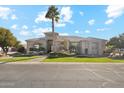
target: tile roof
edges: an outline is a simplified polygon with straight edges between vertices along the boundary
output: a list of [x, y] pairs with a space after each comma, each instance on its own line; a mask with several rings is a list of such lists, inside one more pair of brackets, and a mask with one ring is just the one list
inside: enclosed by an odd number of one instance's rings
[[59, 39], [66, 39], [72, 41], [79, 41], [85, 38], [77, 36], [59, 36]]
[[36, 38], [25, 40], [28, 41], [32, 41], [41, 40], [45, 40], [44, 36], [43, 38]]
[[[100, 41], [98, 40], [102, 41], [101, 40], [106, 42], [108, 40], [96, 38], [91, 37], [85, 38], [77, 36], [59, 36], [57, 39], [57, 41], [67, 40], [71, 41], [76, 42], [84, 40], [95, 40]], [[34, 41], [41, 40], [45, 40], [45, 37], [41, 37], [43, 38], [36, 38], [25, 40], [28, 41]]]

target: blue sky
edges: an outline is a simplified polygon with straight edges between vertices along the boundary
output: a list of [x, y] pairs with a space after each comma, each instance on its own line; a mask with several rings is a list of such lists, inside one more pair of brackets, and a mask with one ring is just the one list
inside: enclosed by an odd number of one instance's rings
[[[124, 32], [123, 23], [124, 25], [124, 14], [123, 16], [124, 10], [124, 6], [115, 6], [109, 5], [111, 6], [103, 5], [77, 5], [73, 6], [69, 5], [71, 6], [57, 6], [60, 13], [60, 19], [59, 23], [56, 23], [55, 26], [55, 31], [60, 33], [62, 35], [74, 35], [84, 37], [93, 37], [105, 39], [108, 39], [114, 36], [116, 36]], [[9, 6], [0, 6], [0, 26], [10, 29], [13, 34], [17, 37], [17, 39], [23, 42], [27, 39], [35, 38], [39, 37], [43, 37], [45, 35], [42, 33], [46, 32], [51, 31], [51, 20], [47, 19], [44, 17], [47, 10], [49, 6], [43, 5], [19, 5], [13, 6], [15, 5], [11, 5]]]

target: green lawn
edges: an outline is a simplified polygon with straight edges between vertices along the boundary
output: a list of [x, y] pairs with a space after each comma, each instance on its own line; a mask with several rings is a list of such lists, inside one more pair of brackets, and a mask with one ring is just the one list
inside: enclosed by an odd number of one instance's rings
[[118, 59], [113, 59], [105, 57], [99, 58], [82, 58], [68, 57], [64, 57], [62, 58], [48, 58], [43, 61], [46, 62], [124, 62], [124, 59], [116, 60]]
[[27, 61], [35, 58], [39, 58], [39, 56], [33, 56], [29, 57], [18, 57], [8, 58], [4, 59], [6, 58], [3, 59], [0, 59], [0, 62], [14, 62], [23, 61]]

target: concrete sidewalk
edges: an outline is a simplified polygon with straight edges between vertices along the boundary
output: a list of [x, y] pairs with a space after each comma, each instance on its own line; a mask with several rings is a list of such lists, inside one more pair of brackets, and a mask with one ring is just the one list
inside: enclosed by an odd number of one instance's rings
[[43, 60], [47, 58], [47, 56], [45, 55], [43, 56], [39, 57], [41, 58], [36, 58], [24, 61], [12, 62], [0, 62], [0, 64], [40, 64]]

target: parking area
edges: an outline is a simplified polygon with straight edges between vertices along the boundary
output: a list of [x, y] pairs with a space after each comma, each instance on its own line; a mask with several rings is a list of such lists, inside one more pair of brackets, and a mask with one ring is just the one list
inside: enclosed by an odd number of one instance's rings
[[25, 63], [27, 64], [19, 63], [21, 64], [17, 63], [7, 63], [5, 64], [0, 64], [0, 87], [21, 88], [34, 88], [32, 87], [39, 88], [81, 88], [97, 88], [102, 87], [100, 88], [108, 87], [106, 88], [113, 87], [124, 87], [124, 64], [122, 63], [113, 63], [115, 64], [109, 63], [39, 63], [31, 64]]

